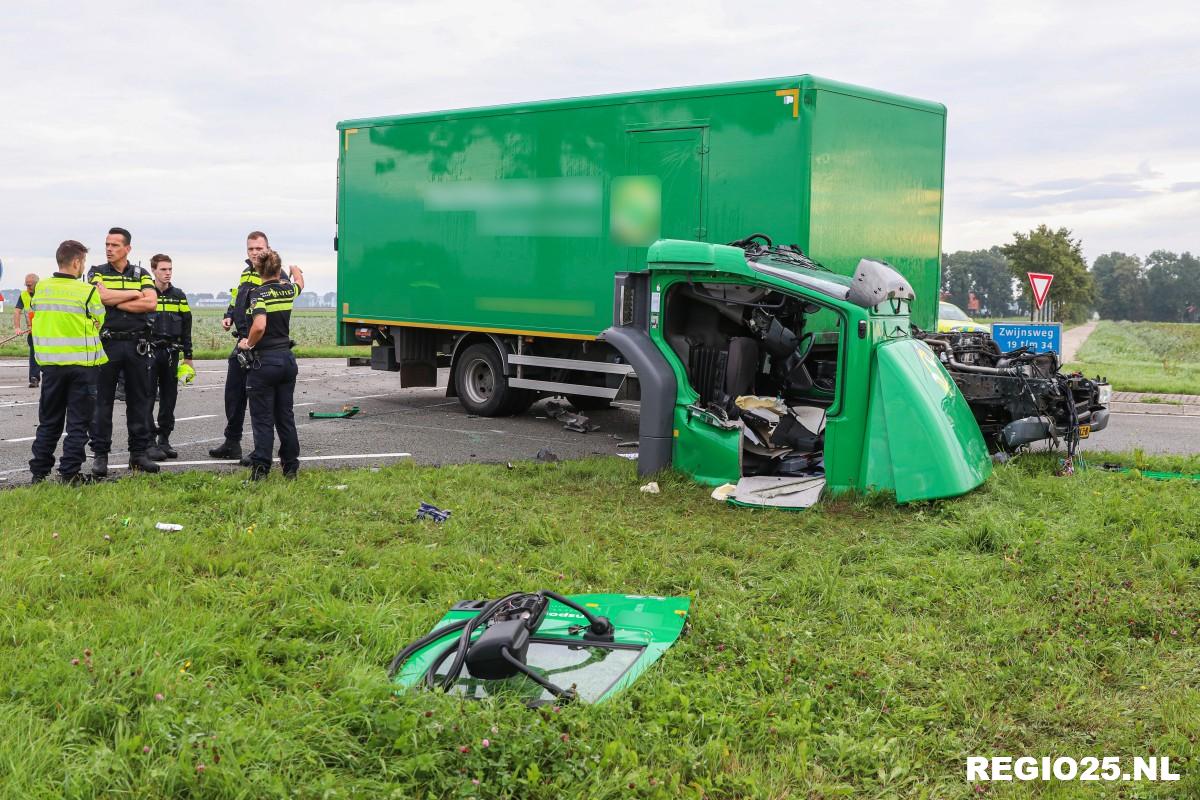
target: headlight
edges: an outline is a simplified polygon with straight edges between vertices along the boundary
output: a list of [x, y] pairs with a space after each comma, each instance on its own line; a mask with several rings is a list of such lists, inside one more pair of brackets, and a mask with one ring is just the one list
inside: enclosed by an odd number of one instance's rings
[[1111, 402], [1112, 392], [1112, 388], [1110, 384], [1101, 384], [1098, 388], [1098, 402], [1102, 405], [1106, 406]]

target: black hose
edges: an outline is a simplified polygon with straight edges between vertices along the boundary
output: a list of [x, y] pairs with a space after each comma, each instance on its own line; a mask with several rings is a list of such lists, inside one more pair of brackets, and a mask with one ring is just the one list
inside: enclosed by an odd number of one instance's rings
[[951, 355], [948, 360], [948, 364], [955, 369], [962, 372], [995, 376], [1010, 377], [1014, 377], [1021, 374], [1020, 368], [1014, 367], [1007, 367], [1001, 368], [976, 365], [969, 365], [958, 361]]
[[539, 675], [526, 665], [511, 655], [509, 649], [505, 647], [501, 649], [501, 656], [519, 671], [540, 685], [556, 697], [567, 701], [575, 699], [575, 692], [571, 690], [565, 690]]
[[588, 621], [592, 633], [596, 635], [610, 635], [613, 631], [612, 623], [605, 617], [598, 617], [580, 605], [559, 594], [549, 590], [540, 590], [541, 594], [581, 613]]
[[411, 643], [398, 653], [389, 664], [388, 671], [388, 679], [393, 678], [405, 661], [418, 651], [439, 639], [465, 626], [471, 620], [463, 619], [438, 629]]
[[444, 691], [448, 691], [452, 688], [460, 673], [465, 662], [467, 651], [470, 647], [471, 637], [476, 628], [485, 623], [495, 614], [504, 603], [528, 594], [523, 592], [517, 592], [489, 602], [476, 616], [469, 620], [462, 632], [456, 645], [456, 651], [455, 658], [441, 685]]

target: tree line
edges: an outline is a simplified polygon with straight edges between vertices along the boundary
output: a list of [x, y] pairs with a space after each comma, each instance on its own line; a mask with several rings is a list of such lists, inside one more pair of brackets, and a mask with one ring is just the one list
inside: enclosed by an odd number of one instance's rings
[[1011, 242], [981, 250], [953, 252], [942, 256], [942, 298], [967, 310], [972, 316], [989, 317], [1028, 315], [1033, 303], [1027, 275], [1030, 271], [1054, 274], [1049, 300], [1056, 320], [1071, 322], [1083, 321], [1095, 311], [1104, 319], [1140, 321], [1200, 322], [1200, 257], [1157, 249], [1145, 258], [1116, 251], [1099, 256], [1089, 268], [1082, 254], [1081, 245], [1066, 228], [1051, 229], [1043, 224], [1030, 232], [1015, 232]]

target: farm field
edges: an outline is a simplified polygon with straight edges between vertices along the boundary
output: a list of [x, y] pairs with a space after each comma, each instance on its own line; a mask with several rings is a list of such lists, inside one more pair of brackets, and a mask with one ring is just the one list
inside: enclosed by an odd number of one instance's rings
[[1106, 377], [1117, 391], [1172, 393], [1200, 395], [1200, 324], [1100, 321], [1077, 354], [1077, 362], [1066, 365], [1068, 369], [1077, 369], [1090, 376], [1098, 374]]
[[[369, 346], [339, 347], [335, 346], [336, 332], [336, 312], [332, 309], [298, 309], [292, 312], [291, 323], [293, 338], [297, 343], [294, 353], [299, 357], [343, 357], [369, 354]], [[199, 308], [193, 310], [193, 340], [196, 358], [223, 358], [228, 356], [233, 346], [232, 337], [220, 327], [224, 308]], [[0, 347], [0, 356], [21, 356], [27, 354], [26, 340], [22, 337]]]
[[[1168, 756], [1181, 782], [1124, 784], [1128, 797], [1193, 797], [1200, 793], [1196, 738], [1200, 735], [1200, 497], [1194, 484], [1092, 470], [1055, 479], [1053, 456], [1025, 455], [999, 467], [983, 488], [959, 499], [899, 508], [883, 497], [826, 502], [805, 513], [756, 512], [720, 506], [699, 486], [665, 475], [660, 495], [642, 494], [631, 464], [618, 458], [542, 464], [303, 472], [295, 484], [275, 479], [249, 493], [236, 476], [200, 472], [128, 479], [79, 489], [50, 485], [0, 491], [0, 719], [0, 775], [8, 798], [207, 797], [663, 798], [904, 797], [1048, 796], [1040, 782], [976, 788], [964, 780], [968, 755]], [[413, 692], [394, 694], [384, 675], [389, 658], [459, 600], [545, 587], [566, 593], [598, 591], [691, 596], [690, 632], [644, 677], [608, 704], [541, 709]], [[421, 500], [454, 510], [445, 525], [412, 520]], [[1155, 460], [1144, 466], [1200, 472], [1196, 458]], [[1098, 786], [1060, 783], [1052, 796], [1094, 796]], [[156, 531], [157, 521], [181, 523], [180, 533]]]

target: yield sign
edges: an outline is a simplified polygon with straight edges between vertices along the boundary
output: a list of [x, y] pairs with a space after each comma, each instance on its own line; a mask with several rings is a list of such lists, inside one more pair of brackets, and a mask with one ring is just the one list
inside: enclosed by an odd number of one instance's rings
[[1041, 309], [1048, 295], [1049, 289], [1054, 277], [1052, 274], [1031, 272], [1027, 274], [1037, 309]]

